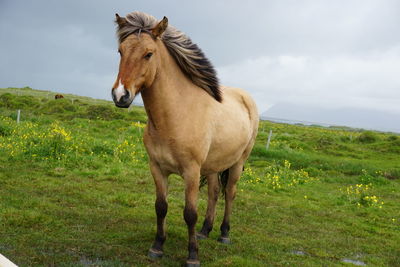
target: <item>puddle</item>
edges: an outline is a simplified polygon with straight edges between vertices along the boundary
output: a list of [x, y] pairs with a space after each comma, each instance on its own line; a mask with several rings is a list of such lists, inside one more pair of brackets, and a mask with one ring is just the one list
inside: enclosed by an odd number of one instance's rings
[[[349, 263], [358, 266], [367, 266], [367, 264], [362, 261], [358, 260], [354, 260], [346, 258], [341, 259], [341, 261], [345, 263]], [[291, 254], [301, 256], [307, 256], [307, 253], [303, 251], [299, 250], [293, 250], [292, 249]], [[357, 254], [356, 257], [357, 258], [361, 257], [362, 256]]]
[[342, 258], [342, 262], [349, 263], [353, 264], [357, 266], [367, 266], [364, 262], [357, 260], [348, 259], [344, 258], [343, 260]]
[[299, 250], [295, 250], [290, 252], [295, 255], [305, 256], [307, 254], [304, 252]]
[[82, 265], [86, 267], [87, 266], [100, 266], [102, 265], [102, 261], [101, 260], [96, 258], [95, 260], [90, 259], [85, 257], [81, 257], [80, 261], [78, 262]]

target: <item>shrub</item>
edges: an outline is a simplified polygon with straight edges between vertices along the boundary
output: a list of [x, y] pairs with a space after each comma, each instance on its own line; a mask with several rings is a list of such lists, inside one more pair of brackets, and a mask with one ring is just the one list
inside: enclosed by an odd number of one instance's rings
[[70, 100], [66, 99], [58, 99], [56, 100], [51, 100], [44, 104], [43, 105], [40, 109], [40, 112], [44, 114], [55, 114], [64, 113], [68, 111], [70, 112], [74, 112], [76, 111], [76, 107], [72, 104]]
[[100, 119], [109, 120], [118, 119], [122, 119], [124, 118], [123, 114], [119, 113], [116, 109], [111, 106], [105, 105], [92, 105], [88, 107], [84, 116], [90, 119]]
[[320, 137], [317, 141], [317, 146], [320, 148], [329, 147], [334, 145], [335, 143], [335, 141], [333, 137], [329, 136], [324, 136]]
[[10, 108], [12, 108], [12, 103], [15, 96], [9, 93], [5, 93], [0, 96], [0, 106]]
[[363, 169], [359, 179], [360, 179], [361, 184], [380, 185], [388, 184], [389, 183], [387, 179], [384, 176], [383, 178], [383, 173], [380, 171], [375, 172], [375, 175], [373, 175], [369, 174], [366, 170]]
[[3, 137], [11, 135], [12, 131], [12, 129], [10, 125], [9, 126], [9, 121], [1, 120], [0, 121], [0, 136], [4, 136]]
[[360, 134], [362, 135], [358, 136], [357, 140], [362, 143], [372, 143], [376, 142], [379, 138], [378, 138], [377, 134], [371, 131], [366, 131], [362, 133]]
[[8, 93], [7, 93], [0, 95], [0, 106], [5, 107], [11, 109], [31, 109], [39, 106], [40, 105], [38, 99], [34, 97], [23, 95], [24, 96], [19, 96]]

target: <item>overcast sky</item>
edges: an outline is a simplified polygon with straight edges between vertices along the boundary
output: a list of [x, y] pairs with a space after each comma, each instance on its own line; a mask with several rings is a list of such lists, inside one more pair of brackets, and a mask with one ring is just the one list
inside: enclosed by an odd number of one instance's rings
[[41, 0], [32, 1], [0, 0], [0, 87], [18, 87], [29, 86], [33, 88], [71, 93], [101, 98], [110, 99], [110, 89], [116, 77], [119, 59], [115, 35], [114, 14], [124, 15], [132, 11], [139, 10], [160, 18], [167, 15], [170, 24], [183, 31], [197, 43], [216, 67], [221, 81], [225, 85], [241, 87], [250, 92], [256, 100], [261, 113], [280, 104], [329, 109], [351, 108], [366, 109], [400, 115], [400, 0], [326, 0], [226, 1], [217, 0], [189, 1], [119, 1], [75, 0], [63, 1]]

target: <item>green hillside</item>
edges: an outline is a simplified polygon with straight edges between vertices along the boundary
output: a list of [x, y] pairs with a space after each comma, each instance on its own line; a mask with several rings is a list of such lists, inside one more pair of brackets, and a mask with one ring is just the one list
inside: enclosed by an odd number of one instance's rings
[[[182, 179], [176, 175], [169, 178], [169, 208], [167, 218], [167, 236], [164, 259], [153, 261], [147, 258], [147, 251], [154, 238], [156, 226], [154, 207], [155, 189], [147, 164], [147, 156], [141, 140], [146, 118], [143, 108], [117, 109], [112, 102], [65, 94], [63, 99], [53, 99], [56, 93], [25, 88], [0, 88], [0, 252], [19, 266], [177, 266], [183, 263], [187, 255], [187, 231], [183, 216], [184, 195]], [[389, 133], [281, 124], [262, 121], [256, 144], [240, 181], [232, 217], [231, 234], [233, 244], [229, 246], [216, 242], [223, 213], [223, 200], [219, 201], [216, 222], [209, 239], [200, 241], [200, 259], [203, 266], [349, 266], [363, 264], [369, 266], [400, 266], [400, 136]], [[201, 188], [198, 229], [204, 217], [207, 201], [206, 188]], [[270, 129], [273, 133], [268, 151], [266, 145]], [[16, 122], [17, 109], [21, 110], [20, 124]]]

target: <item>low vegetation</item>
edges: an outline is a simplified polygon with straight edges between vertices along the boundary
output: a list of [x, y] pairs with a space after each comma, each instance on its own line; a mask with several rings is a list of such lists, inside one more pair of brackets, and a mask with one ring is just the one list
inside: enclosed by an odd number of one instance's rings
[[[70, 95], [54, 100], [55, 93], [24, 88], [7, 88], [0, 91], [0, 252], [20, 266], [176, 266], [184, 262], [186, 254], [187, 231], [182, 214], [184, 202], [183, 182], [178, 176], [170, 176], [168, 223], [164, 258], [154, 262], [146, 257], [155, 233], [154, 186], [147, 164], [147, 156], [141, 138], [146, 120], [145, 112], [140, 106], [129, 109], [116, 109], [111, 102]], [[215, 227], [208, 240], [200, 240], [200, 255], [203, 266], [341, 266], [364, 263], [369, 266], [400, 266], [400, 139], [397, 134], [354, 130], [347, 128], [328, 128], [281, 124], [262, 121], [256, 145], [240, 181], [232, 219], [231, 234], [233, 245], [227, 246], [216, 242], [223, 211], [223, 201], [219, 202]], [[202, 188], [199, 203], [200, 223], [206, 211], [206, 188]], [[269, 129], [274, 133], [268, 151], [266, 147]], [[21, 122], [16, 122], [16, 109], [21, 109]]]

